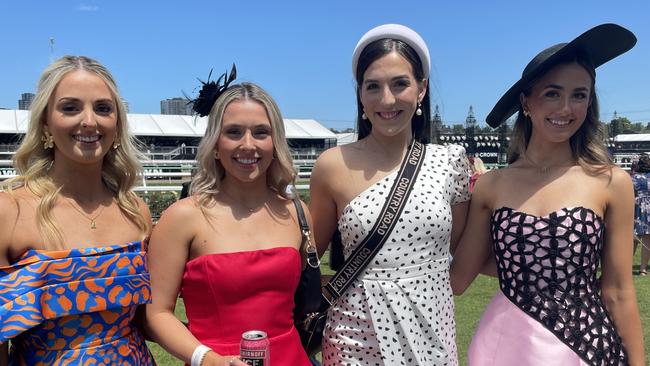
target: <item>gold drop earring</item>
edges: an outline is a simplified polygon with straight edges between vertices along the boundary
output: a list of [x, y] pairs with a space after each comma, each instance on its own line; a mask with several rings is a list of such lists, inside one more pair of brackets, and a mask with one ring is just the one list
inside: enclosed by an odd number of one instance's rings
[[43, 146], [45, 150], [52, 149], [54, 146], [54, 140], [53, 136], [48, 130], [44, 129], [43, 132], [43, 136], [41, 137], [41, 141], [43, 141]]

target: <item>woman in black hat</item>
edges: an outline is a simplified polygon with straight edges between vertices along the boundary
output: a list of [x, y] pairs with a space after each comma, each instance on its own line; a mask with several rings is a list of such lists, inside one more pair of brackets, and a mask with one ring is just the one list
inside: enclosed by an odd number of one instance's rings
[[[452, 265], [452, 288], [456, 294], [462, 293], [485, 262], [492, 248], [496, 261], [500, 290], [485, 311], [470, 347], [468, 358], [470, 365], [644, 365], [643, 343], [638, 309], [630, 270], [632, 259], [629, 244], [632, 239], [633, 217], [633, 188], [628, 174], [613, 164], [603, 144], [595, 86], [595, 68], [632, 48], [636, 42], [635, 35], [615, 24], [605, 24], [587, 31], [572, 41], [546, 48], [527, 65], [520, 80], [501, 98], [487, 118], [487, 123], [496, 128], [517, 111], [508, 168], [487, 173], [477, 182], [473, 195], [467, 227], [472, 228], [464, 233]], [[597, 278], [600, 261], [601, 277]]]

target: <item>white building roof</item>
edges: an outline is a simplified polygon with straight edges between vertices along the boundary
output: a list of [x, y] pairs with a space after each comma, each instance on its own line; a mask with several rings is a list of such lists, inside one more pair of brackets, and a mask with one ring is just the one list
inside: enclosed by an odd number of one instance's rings
[[650, 141], [650, 134], [620, 134], [616, 136], [615, 135], [614, 140], [617, 142], [633, 142]]
[[22, 134], [25, 131], [28, 124], [29, 118], [29, 112], [24, 110], [0, 110], [0, 133], [16, 134], [19, 130]]
[[337, 146], [348, 144], [357, 141], [358, 137], [356, 132], [352, 132], [350, 133], [340, 133], [336, 134], [337, 140]]
[[300, 138], [323, 139], [335, 139], [336, 135], [328, 129], [315, 120], [311, 119], [284, 119], [286, 138]]
[[[136, 136], [169, 136], [202, 137], [207, 127], [207, 117], [198, 117], [182, 115], [136, 114], [128, 114], [128, 118], [130, 129]], [[335, 139], [336, 135], [317, 121], [312, 119], [284, 119], [286, 137], [294, 139]], [[29, 121], [29, 111], [17, 110], [0, 110], [0, 133], [11, 134], [21, 134], [25, 132]]]

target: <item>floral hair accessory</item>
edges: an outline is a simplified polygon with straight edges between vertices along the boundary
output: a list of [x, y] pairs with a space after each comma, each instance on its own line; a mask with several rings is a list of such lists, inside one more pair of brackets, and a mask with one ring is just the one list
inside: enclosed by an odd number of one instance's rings
[[[212, 107], [218, 98], [236, 78], [236, 68], [234, 63], [230, 72], [231, 73], [224, 73], [215, 81], [210, 81], [212, 70], [210, 72], [207, 83], [200, 80], [199, 81], [203, 84], [198, 96], [189, 102], [193, 104], [192, 108], [199, 116], [203, 117], [209, 115]], [[223, 80], [223, 85], [220, 84]]]

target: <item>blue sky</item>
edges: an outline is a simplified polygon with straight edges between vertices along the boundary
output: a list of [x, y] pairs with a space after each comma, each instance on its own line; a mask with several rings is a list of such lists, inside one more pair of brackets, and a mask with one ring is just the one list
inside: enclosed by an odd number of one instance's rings
[[273, 95], [286, 118], [314, 118], [329, 127], [340, 128], [353, 127], [355, 114], [354, 82], [351, 73], [351, 54], [360, 36], [375, 25], [392, 22], [401, 23], [418, 31], [428, 44], [432, 58], [432, 104], [439, 104], [445, 123], [463, 123], [470, 105], [481, 123], [500, 95], [517, 79], [526, 63], [540, 50], [553, 44], [568, 41], [592, 26], [606, 22], [615, 22], [633, 31], [639, 39], [636, 48], [598, 69], [597, 88], [600, 97], [602, 120], [610, 120], [614, 110], [633, 121], [650, 123], [650, 0], [624, 1], [510, 1], [361, 0], [289, 1], [137, 1], [107, 0], [9, 1], [0, 2], [0, 107], [16, 109], [21, 92], [34, 91], [39, 74], [50, 61], [50, 37], [54, 37], [54, 56], [81, 54], [96, 58], [109, 67], [133, 113], [159, 113], [159, 100], [193, 93], [200, 77], [205, 80], [211, 67], [218, 74], [229, 68], [232, 62], [237, 63], [239, 80], [259, 83]]

